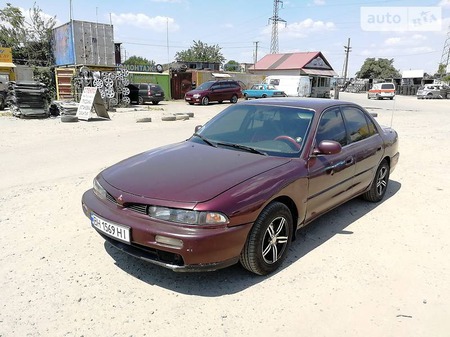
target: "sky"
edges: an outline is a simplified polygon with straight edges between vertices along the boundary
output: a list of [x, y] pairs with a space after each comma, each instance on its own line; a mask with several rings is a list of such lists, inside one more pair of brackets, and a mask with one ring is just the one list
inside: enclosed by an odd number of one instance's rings
[[[278, 26], [278, 53], [320, 51], [339, 75], [343, 76], [345, 57], [345, 47], [350, 39], [350, 49], [348, 65], [348, 77], [353, 77], [368, 57], [394, 59], [394, 67], [401, 72], [405, 70], [423, 70], [431, 75], [437, 71], [447, 39], [450, 39], [450, 0], [355, 0], [283, 0], [279, 5], [278, 18], [282, 20]], [[106, 1], [94, 0], [1, 0], [0, 8], [4, 8], [7, 2], [22, 9], [26, 15], [34, 3], [49, 17], [56, 17], [58, 26], [66, 23], [71, 19], [110, 24], [114, 25], [114, 40], [123, 44], [122, 57], [140, 56], [161, 64], [173, 62], [176, 52], [189, 49], [195, 40], [211, 45], [218, 45], [227, 61], [233, 60], [242, 63], [253, 63], [256, 55], [258, 60], [271, 52], [272, 19], [274, 15], [274, 0], [142, 0], [124, 1], [110, 0]]]

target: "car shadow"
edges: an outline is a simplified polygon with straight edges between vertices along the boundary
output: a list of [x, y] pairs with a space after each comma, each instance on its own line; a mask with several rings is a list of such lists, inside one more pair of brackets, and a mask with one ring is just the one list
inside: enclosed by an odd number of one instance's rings
[[263, 281], [295, 263], [304, 256], [338, 234], [350, 235], [354, 233], [344, 229], [388, 200], [400, 190], [401, 186], [399, 182], [390, 180], [384, 200], [378, 203], [371, 203], [358, 198], [353, 199], [322, 216], [307, 226], [297, 231], [296, 240], [292, 243], [286, 260], [278, 271], [267, 276], [260, 276], [252, 274], [238, 264], [230, 267], [212, 272], [186, 273], [178, 273], [149, 263], [129, 255], [117, 249], [105, 240], [104, 246], [107, 253], [115, 260], [115, 264], [125, 272], [146, 283], [184, 294], [208, 297], [216, 297], [228, 294], [237, 293]]

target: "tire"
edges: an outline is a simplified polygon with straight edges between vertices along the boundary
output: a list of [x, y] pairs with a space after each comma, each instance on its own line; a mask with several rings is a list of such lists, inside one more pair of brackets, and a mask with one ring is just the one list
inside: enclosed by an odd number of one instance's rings
[[263, 93], [262, 98], [267, 98], [267, 96], [268, 95], [264, 94]]
[[372, 202], [378, 202], [383, 199], [387, 189], [388, 185], [390, 169], [388, 162], [384, 159], [380, 164], [377, 170], [374, 178], [372, 182], [369, 190], [361, 196], [366, 200]]
[[0, 111], [4, 110], [5, 108], [5, 101], [1, 93], [0, 94]]
[[163, 121], [176, 121], [176, 119], [177, 119], [175, 115], [165, 115], [167, 116], [162, 116], [161, 119]]
[[143, 97], [139, 96], [138, 99], [138, 105], [143, 105], [144, 104], [144, 100]]
[[258, 275], [266, 275], [276, 270], [281, 265], [287, 254], [289, 246], [292, 240], [293, 232], [293, 221], [291, 213], [287, 206], [279, 202], [274, 202], [265, 207], [252, 227], [240, 256], [240, 262], [244, 268]]
[[237, 95], [233, 95], [230, 100], [231, 103], [233, 104], [237, 103], [238, 99]]
[[219, 104], [222, 104], [224, 102], [222, 101], [218, 101]]
[[78, 117], [73, 115], [62, 115], [61, 118], [61, 122], [66, 123], [74, 122], [78, 122]]
[[194, 105], [195, 104], [191, 102], [187, 103], [190, 105]]
[[153, 106], [154, 105], [156, 105], [160, 102], [158, 101], [152, 101]]
[[145, 123], [152, 122], [152, 118], [148, 117], [146, 118], [140, 118], [135, 121], [138, 123]]
[[209, 98], [206, 96], [202, 98], [201, 103], [201, 104], [206, 106], [207, 105], [209, 104]]
[[247, 100], [249, 99], [248, 94], [244, 94], [244, 99]]
[[367, 98], [370, 99], [370, 95], [368, 93]]
[[176, 120], [189, 120], [189, 116], [186, 114], [181, 113], [177, 113], [175, 114]]

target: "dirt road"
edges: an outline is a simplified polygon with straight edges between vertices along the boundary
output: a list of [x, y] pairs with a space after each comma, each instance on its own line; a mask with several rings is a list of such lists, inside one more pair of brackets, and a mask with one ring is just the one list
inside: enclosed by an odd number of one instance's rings
[[[159, 146], [189, 138], [196, 125], [204, 123], [228, 104], [189, 107], [182, 102], [164, 102], [154, 110], [111, 113], [111, 121], [61, 123], [59, 119], [24, 120], [0, 116], [0, 336], [67, 336], [290, 336], [448, 336], [450, 329], [450, 181], [448, 173], [450, 162], [450, 100], [431, 101], [399, 96], [393, 101], [368, 101], [365, 95], [341, 93], [341, 99], [358, 102], [376, 112], [380, 123], [391, 125], [400, 133], [400, 163], [392, 175], [386, 199], [376, 206], [357, 199], [338, 208], [301, 231], [299, 239], [293, 243], [288, 258], [280, 271], [267, 277], [253, 276], [238, 266], [211, 273], [179, 274], [143, 262], [117, 251], [96, 234], [81, 210], [80, 199], [83, 192], [91, 187], [93, 178], [103, 168], [131, 155]], [[188, 112], [196, 114], [190, 121], [163, 122], [159, 119], [164, 112]], [[139, 117], [153, 117], [153, 123], [135, 123]]]

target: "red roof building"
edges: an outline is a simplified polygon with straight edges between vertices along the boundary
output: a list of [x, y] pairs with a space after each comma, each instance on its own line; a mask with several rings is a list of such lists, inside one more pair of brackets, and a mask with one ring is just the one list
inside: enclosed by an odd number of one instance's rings
[[338, 76], [321, 52], [298, 52], [296, 53], [272, 54], [266, 55], [253, 66], [249, 68], [249, 72], [256, 74], [263, 74], [267, 76], [309, 76], [311, 84], [311, 97], [329, 97], [331, 86], [331, 77]]

